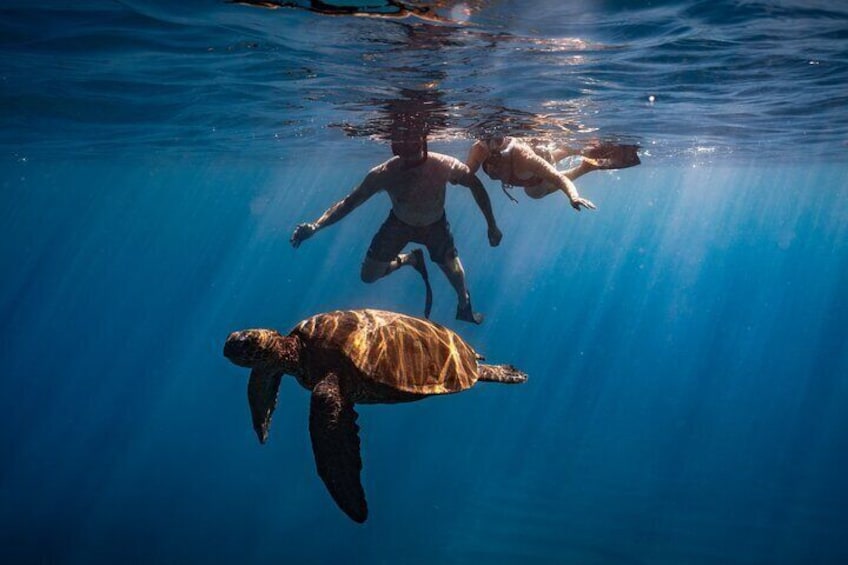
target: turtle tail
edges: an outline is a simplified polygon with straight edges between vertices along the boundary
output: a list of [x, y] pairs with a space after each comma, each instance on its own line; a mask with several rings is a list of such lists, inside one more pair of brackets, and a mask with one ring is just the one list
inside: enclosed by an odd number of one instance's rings
[[499, 365], [479, 364], [479, 381], [486, 381], [497, 382], [507, 384], [516, 384], [525, 382], [528, 378], [527, 374], [523, 372], [511, 365]]

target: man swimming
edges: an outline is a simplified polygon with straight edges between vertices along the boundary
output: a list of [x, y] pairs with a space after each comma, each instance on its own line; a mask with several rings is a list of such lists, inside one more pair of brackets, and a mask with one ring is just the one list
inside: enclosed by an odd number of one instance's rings
[[[468, 187], [487, 222], [490, 246], [498, 246], [503, 236], [496, 223], [488, 195], [481, 181], [461, 161], [449, 156], [427, 151], [426, 136], [423, 131], [401, 130], [392, 135], [392, 150], [394, 157], [370, 170], [364, 179], [352, 192], [329, 208], [315, 222], [298, 224], [291, 237], [291, 244], [296, 248], [317, 231], [340, 220], [375, 194], [383, 190], [389, 195], [392, 205], [389, 215], [372, 240], [361, 268], [361, 279], [367, 283], [372, 283], [406, 265], [410, 265], [417, 269], [427, 281], [423, 252], [419, 249], [404, 254], [400, 252], [410, 242], [422, 243], [427, 247], [432, 261], [438, 265], [458, 294], [457, 319], [477, 324], [482, 322], [483, 314], [473, 312], [463, 267], [458, 255], [445, 213], [446, 186], [448, 182]], [[429, 314], [429, 302], [424, 315]]]

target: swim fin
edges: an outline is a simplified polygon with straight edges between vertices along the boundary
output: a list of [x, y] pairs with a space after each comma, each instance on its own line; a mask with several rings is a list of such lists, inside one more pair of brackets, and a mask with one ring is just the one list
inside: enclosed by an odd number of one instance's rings
[[591, 163], [601, 170], [614, 169], [623, 169], [639, 165], [641, 162], [637, 152], [639, 148], [639, 145], [617, 144], [600, 144], [584, 149], [581, 153], [585, 160]]
[[473, 311], [469, 297], [465, 304], [460, 304], [457, 306], [456, 319], [472, 323], [479, 325], [483, 323], [484, 315], [481, 313]]
[[421, 276], [425, 284], [425, 301], [424, 318], [429, 319], [432, 306], [432, 291], [426, 266], [423, 251], [420, 247], [411, 252], [415, 260], [411, 264]]

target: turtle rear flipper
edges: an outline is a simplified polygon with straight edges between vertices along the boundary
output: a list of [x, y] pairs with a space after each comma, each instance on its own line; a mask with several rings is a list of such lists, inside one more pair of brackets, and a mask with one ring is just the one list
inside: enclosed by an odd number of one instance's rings
[[260, 442], [264, 444], [267, 439], [272, 415], [276, 407], [280, 383], [283, 372], [269, 372], [254, 368], [251, 373], [248, 385], [248, 399], [251, 411], [253, 426]]
[[342, 394], [337, 374], [329, 373], [313, 389], [311, 400], [309, 426], [315, 460], [318, 473], [336, 503], [350, 518], [359, 523], [363, 523], [367, 518], [367, 508], [364, 491], [360, 479], [361, 466], [359, 428], [356, 423], [357, 415], [351, 401]]
[[525, 382], [528, 379], [527, 374], [523, 372], [511, 365], [495, 365], [481, 364], [479, 367], [479, 380], [497, 382], [508, 384], [516, 384]]

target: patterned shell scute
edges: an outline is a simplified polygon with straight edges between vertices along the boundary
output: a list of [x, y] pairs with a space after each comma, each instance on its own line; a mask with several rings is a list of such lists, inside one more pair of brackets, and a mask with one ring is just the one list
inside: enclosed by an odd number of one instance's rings
[[310, 347], [326, 348], [341, 351], [366, 377], [405, 392], [421, 394], [439, 394], [457, 392], [471, 387], [478, 379], [477, 353], [452, 330], [425, 320], [387, 311], [366, 309], [347, 311], [337, 311], [316, 315], [301, 322], [292, 332], [303, 336]]

